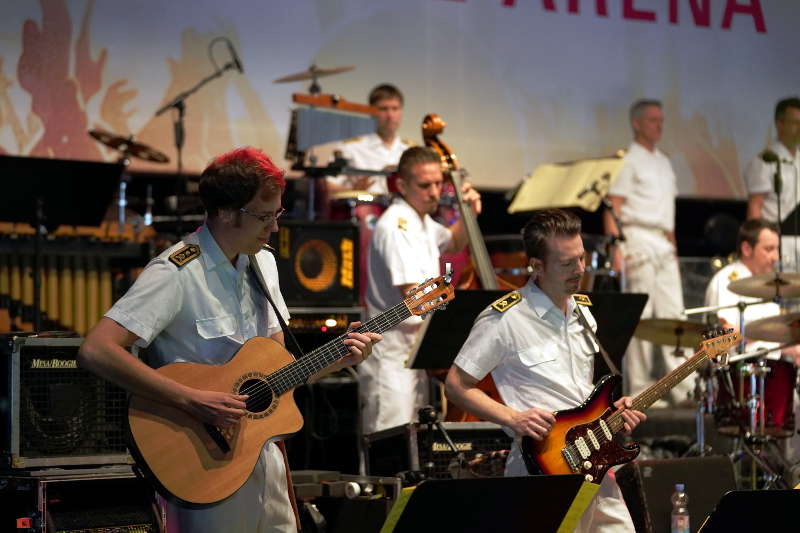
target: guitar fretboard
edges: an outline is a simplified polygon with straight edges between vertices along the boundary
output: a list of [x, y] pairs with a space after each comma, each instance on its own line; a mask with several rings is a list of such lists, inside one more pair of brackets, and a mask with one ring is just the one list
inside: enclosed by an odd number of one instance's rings
[[[310, 376], [325, 368], [348, 353], [350, 349], [342, 342], [349, 337], [345, 333], [309, 353], [305, 356], [269, 375], [267, 379], [272, 391], [279, 395], [306, 382]], [[409, 308], [404, 301], [375, 317], [364, 322], [358, 327], [350, 331], [361, 332], [371, 332], [382, 333], [394, 327], [412, 315]]]

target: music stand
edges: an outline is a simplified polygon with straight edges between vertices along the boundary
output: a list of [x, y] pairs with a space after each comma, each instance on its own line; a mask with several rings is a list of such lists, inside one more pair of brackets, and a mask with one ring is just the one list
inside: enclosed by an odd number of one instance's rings
[[13, 156], [0, 156], [0, 175], [5, 176], [4, 189], [6, 194], [0, 195], [0, 218], [7, 222], [30, 223], [35, 229], [33, 274], [34, 278], [34, 328], [37, 332], [41, 328], [40, 305], [40, 292], [41, 242], [43, 231], [52, 231], [60, 225], [76, 225], [99, 226], [114, 195], [124, 166], [120, 163], [112, 163]]
[[727, 533], [733, 531], [796, 531], [798, 527], [798, 520], [796, 511], [800, 505], [800, 490], [766, 490], [762, 491], [731, 491], [724, 494], [712, 512], [697, 531], [704, 533]]
[[[642, 313], [649, 297], [647, 294], [639, 293], [591, 292], [588, 295], [593, 305], [589, 308], [597, 323], [597, 335], [613, 363], [622, 372], [622, 359], [638, 324]], [[603, 358], [598, 356], [595, 360], [595, 382], [611, 372]]]
[[426, 480], [417, 485], [404, 503], [402, 495], [391, 511], [380, 533], [417, 533], [421, 531], [447, 531], [470, 532], [501, 531], [512, 533], [533, 530], [543, 533], [562, 531], [572, 531], [600, 486], [584, 483], [582, 475], [568, 475], [440, 480]]

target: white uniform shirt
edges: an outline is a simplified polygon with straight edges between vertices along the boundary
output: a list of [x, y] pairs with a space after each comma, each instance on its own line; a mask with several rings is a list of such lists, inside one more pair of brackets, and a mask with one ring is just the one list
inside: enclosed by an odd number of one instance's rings
[[[148, 353], [154, 366], [181, 361], [211, 364], [222, 364], [228, 361], [244, 342], [255, 336], [270, 336], [282, 330], [273, 310], [262, 294], [253, 275], [248, 273], [249, 257], [240, 253], [235, 268], [224, 255], [205, 224], [200, 229], [150, 262], [130, 289], [105, 315], [138, 336], [137, 345], [149, 348]], [[269, 251], [261, 250], [256, 257], [272, 298], [286, 321], [290, 316], [279, 289], [275, 259]], [[187, 244], [198, 244], [202, 255], [179, 268], [168, 260], [169, 255]]]
[[629, 147], [624, 159], [625, 163], [618, 176], [609, 189], [609, 194], [626, 198], [621, 208], [620, 217], [622, 223], [659, 229], [670, 232], [674, 230], [675, 210], [675, 199], [677, 195], [676, 177], [669, 159], [657, 148], [651, 152], [638, 143], [634, 141]]
[[[397, 287], [408, 284], [417, 284], [440, 275], [439, 255], [450, 247], [451, 234], [448, 228], [436, 222], [427, 214], [421, 219], [415, 210], [402, 198], [396, 198], [393, 203], [379, 219], [373, 235], [368, 258], [368, 283], [366, 298], [368, 316], [373, 317], [401, 301], [404, 296]], [[422, 320], [413, 316], [396, 328], [384, 333], [382, 342], [375, 346], [375, 353], [380, 355], [390, 353], [405, 360]]]
[[[750, 270], [739, 260], [720, 269], [712, 278], [706, 290], [705, 299], [705, 306], [731, 305], [740, 302], [754, 302], [760, 300], [757, 298], [742, 296], [732, 292], [727, 288], [731, 282], [753, 276]], [[746, 324], [752, 321], [780, 314], [780, 308], [777, 303], [769, 302], [746, 307], [744, 312], [745, 330], [745, 338], [747, 334]], [[717, 315], [732, 325], [739, 327], [740, 319], [738, 307], [718, 310]], [[747, 344], [746, 351], [751, 351], [763, 348], [772, 348], [777, 347], [779, 343], [774, 343], [762, 341], [756, 341]], [[781, 354], [778, 350], [767, 355], [771, 359], [779, 359]], [[734, 347], [730, 353], [736, 352]]]
[[[777, 221], [777, 196], [774, 190], [774, 176], [776, 169], [776, 163], [765, 163], [759, 154], [750, 161], [745, 172], [745, 182], [748, 194], [765, 194], [761, 217], [770, 221]], [[795, 207], [800, 199], [800, 152], [792, 155], [786, 147], [779, 141], [774, 141], [769, 147], [779, 158], [781, 162], [781, 174], [783, 185], [781, 195], [781, 216], [784, 220]]]
[[[599, 351], [598, 346], [584, 329], [575, 312], [576, 303], [570, 298], [566, 316], [538, 286], [532, 281], [519, 290], [523, 300], [501, 313], [490, 306], [478, 316], [468, 338], [453, 363], [477, 380], [483, 379], [490, 371], [504, 403], [510, 407], [521, 411], [536, 407], [551, 411], [573, 408], [583, 402], [593, 390], [594, 355]], [[592, 329], [596, 329], [596, 322], [586, 306], [581, 308]]]
[[[343, 157], [348, 160], [350, 166], [361, 169], [378, 170], [383, 170], [388, 166], [396, 166], [403, 152], [413, 144], [396, 137], [391, 146], [387, 147], [382, 139], [375, 133], [367, 135], [343, 142], [337, 149], [341, 151]], [[373, 182], [366, 190], [372, 193], [379, 194], [388, 194], [387, 180], [385, 176], [376, 175], [372, 176]], [[347, 187], [350, 183], [350, 176], [340, 176], [329, 178], [331, 182]]]

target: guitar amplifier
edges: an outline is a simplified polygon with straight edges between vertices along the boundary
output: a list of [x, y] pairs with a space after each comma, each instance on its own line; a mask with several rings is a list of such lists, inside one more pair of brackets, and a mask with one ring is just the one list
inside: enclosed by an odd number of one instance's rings
[[91, 465], [131, 463], [132, 459], [127, 451], [127, 397], [124, 390], [77, 366], [76, 357], [82, 338], [54, 338], [22, 337], [8, 335], [0, 343], [0, 450], [0, 467], [11, 469], [50, 466]]
[[359, 263], [359, 227], [349, 221], [316, 223], [282, 219], [280, 228], [277, 234], [277, 244], [273, 238], [273, 244], [277, 251], [276, 258], [282, 294], [288, 307], [336, 306], [350, 307], [359, 305], [359, 284], [360, 280]]
[[[405, 471], [423, 471], [426, 463], [433, 462], [432, 478], [445, 479], [464, 477], [472, 477], [459, 462], [440, 431], [434, 426], [431, 432], [427, 425], [413, 423], [391, 428], [365, 436], [365, 452], [368, 475], [393, 476]], [[505, 454], [495, 454], [491, 453], [510, 449], [512, 440], [497, 424], [486, 422], [443, 422], [442, 424], [459, 451], [463, 452], [465, 461], [474, 465], [486, 457], [501, 464], [483, 465], [480, 469], [481, 475], [503, 476]]]
[[12, 475], [0, 476], [0, 498], [4, 503], [0, 512], [0, 531], [56, 532], [63, 533], [157, 533], [163, 531], [162, 512], [155, 502], [155, 494], [151, 486], [144, 480], [135, 476], [126, 464], [94, 469], [86, 469], [34, 471], [17, 471]]

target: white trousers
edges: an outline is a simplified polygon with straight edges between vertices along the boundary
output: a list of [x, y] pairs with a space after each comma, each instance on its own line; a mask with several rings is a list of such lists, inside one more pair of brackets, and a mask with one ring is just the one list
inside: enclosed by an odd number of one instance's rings
[[[616, 482], [614, 472], [617, 468], [611, 468], [603, 479], [597, 493], [585, 511], [573, 533], [634, 533], [635, 529], [629, 512], [620, 489]], [[505, 472], [506, 477], [528, 475], [517, 440], [515, 441], [509, 454]]]
[[[625, 264], [626, 292], [648, 294], [649, 298], [640, 318], [683, 319], [682, 314], [684, 307], [680, 271], [675, 249], [662, 231], [634, 226], [626, 226], [624, 230], [626, 238], [622, 248]], [[632, 337], [623, 361], [625, 394], [634, 397], [686, 360], [682, 357], [678, 357], [673, 354], [675, 347], [657, 345]], [[689, 399], [694, 385], [690, 378], [675, 387], [665, 398], [667, 404], [675, 405]], [[683, 346], [686, 356], [691, 356], [697, 347]]]
[[199, 509], [190, 509], [170, 503], [167, 504], [167, 533], [297, 533], [297, 528], [294, 514], [288, 494], [285, 466], [283, 456], [277, 445], [271, 443], [264, 447], [252, 474], [244, 484], [230, 497], [212, 506]]

